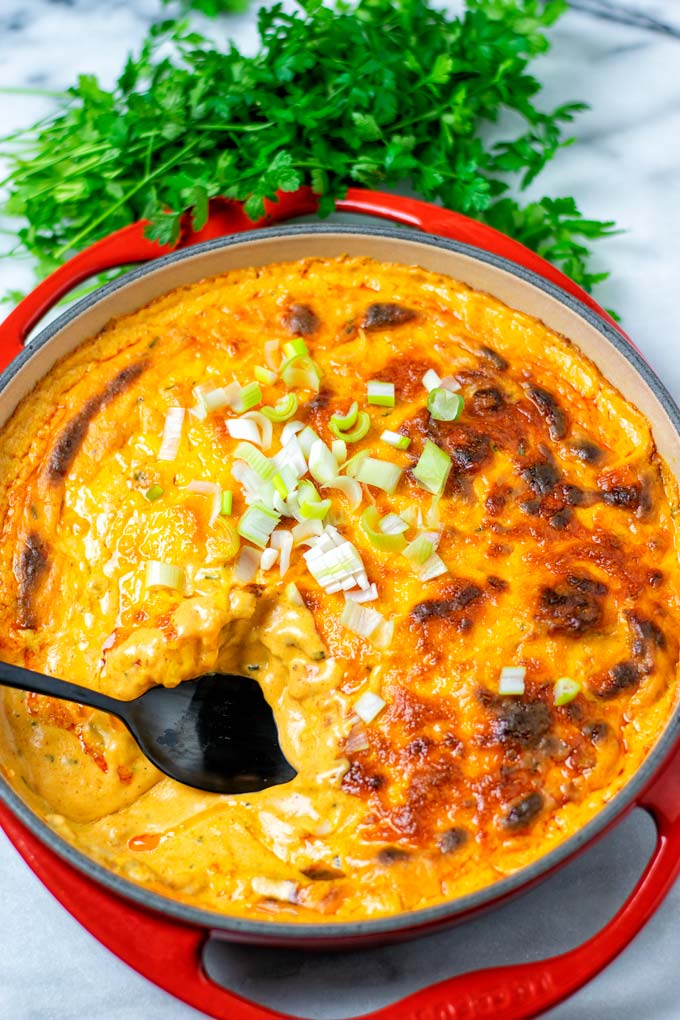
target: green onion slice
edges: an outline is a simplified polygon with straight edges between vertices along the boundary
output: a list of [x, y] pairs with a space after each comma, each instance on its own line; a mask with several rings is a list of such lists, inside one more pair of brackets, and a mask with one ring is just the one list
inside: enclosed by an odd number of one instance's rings
[[453, 421], [458, 420], [462, 412], [464, 405], [463, 397], [459, 393], [455, 393], [441, 387], [438, 387], [431, 390], [428, 395], [427, 407], [433, 419], [440, 421]]
[[413, 470], [413, 475], [427, 491], [437, 495], [442, 494], [452, 466], [451, 457], [430, 440], [427, 440], [418, 462]]
[[320, 387], [321, 377], [321, 371], [314, 361], [307, 355], [299, 354], [287, 359], [283, 364], [281, 370], [281, 375], [285, 384], [290, 388], [297, 387], [308, 388], [318, 391]]
[[390, 430], [385, 430], [381, 435], [380, 439], [397, 449], [404, 450], [408, 449], [411, 441], [409, 437]]
[[259, 411], [270, 421], [276, 423], [281, 423], [286, 421], [294, 415], [298, 408], [298, 399], [296, 395], [292, 393], [288, 393], [282, 397], [273, 406], [265, 405]]
[[263, 481], [270, 481], [276, 470], [276, 466], [256, 447], [247, 442], [240, 442], [236, 447], [233, 454], [235, 459], [242, 460], [257, 473]]
[[157, 561], [147, 561], [145, 568], [145, 587], [148, 589], [154, 587], [164, 587], [182, 591], [185, 587], [185, 578], [184, 571], [179, 567], [168, 563]]
[[376, 630], [384, 620], [382, 614], [370, 607], [358, 604], [351, 600], [346, 600], [340, 622], [349, 630], [365, 638], [369, 638]]
[[309, 351], [307, 345], [301, 338], [296, 338], [284, 343], [283, 348], [283, 354], [286, 359], [291, 359], [300, 356], [309, 356]]
[[367, 412], [362, 411], [358, 413], [356, 427], [350, 431], [342, 431], [331, 420], [328, 425], [329, 431], [338, 438], [348, 443], [353, 443], [358, 441], [366, 436], [370, 428], [371, 421]]
[[263, 366], [255, 366], [253, 373], [257, 381], [265, 385], [271, 385], [275, 383], [277, 378], [277, 372]]
[[317, 439], [311, 447], [308, 459], [309, 467], [309, 471], [312, 476], [319, 484], [324, 485], [331, 483], [338, 473], [338, 467], [337, 462], [331, 451], [321, 439]]
[[301, 501], [299, 507], [300, 516], [304, 519], [309, 519], [324, 520], [331, 507], [331, 499], [326, 499], [322, 500], [317, 498], [316, 500], [305, 501]]
[[419, 535], [403, 549], [403, 555], [415, 566], [419, 567], [426, 563], [433, 555], [435, 550], [433, 541], [425, 535]]
[[262, 402], [262, 392], [258, 382], [252, 382], [241, 388], [239, 395], [232, 404], [233, 409], [238, 413], [243, 413], [250, 410], [253, 407]]
[[233, 507], [233, 494], [231, 490], [224, 490], [221, 492], [220, 509], [220, 515], [225, 516], [231, 516]]
[[381, 489], [386, 492], [393, 494], [403, 473], [403, 469], [392, 463], [368, 456], [362, 461], [356, 474], [358, 481]]
[[380, 519], [377, 509], [373, 506], [368, 506], [361, 516], [361, 526], [372, 545], [379, 549], [390, 551], [402, 551], [406, 546], [406, 541], [402, 534], [388, 533], [384, 533], [380, 528]]
[[372, 380], [367, 383], [367, 402], [370, 404], [391, 407], [395, 406], [395, 389], [393, 383]]
[[237, 527], [238, 534], [260, 548], [265, 548], [271, 534], [280, 521], [280, 515], [274, 511], [259, 504], [255, 504], [247, 508]]
[[558, 706], [563, 706], [574, 700], [581, 690], [581, 684], [569, 677], [561, 677], [554, 683], [554, 703]]
[[153, 502], [159, 498], [164, 494], [164, 490], [159, 484], [153, 484], [144, 494], [145, 497], [149, 502]]
[[384, 534], [391, 535], [399, 535], [408, 530], [409, 525], [402, 517], [394, 513], [388, 513], [380, 522], [380, 529]]
[[502, 667], [498, 687], [498, 693], [502, 695], [507, 695], [516, 696], [523, 695], [525, 691], [525, 677], [526, 671], [525, 667]]
[[358, 404], [355, 400], [346, 415], [340, 415], [339, 412], [335, 412], [331, 415], [330, 422], [336, 426], [341, 431], [345, 431], [352, 428], [357, 420], [358, 412]]

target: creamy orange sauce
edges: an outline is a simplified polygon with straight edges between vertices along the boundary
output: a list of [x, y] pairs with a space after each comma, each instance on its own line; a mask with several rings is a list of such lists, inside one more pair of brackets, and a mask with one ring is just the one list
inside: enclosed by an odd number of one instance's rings
[[[584, 825], [622, 787], [644, 759], [676, 703], [679, 617], [675, 483], [655, 451], [648, 423], [568, 340], [485, 294], [416, 268], [345, 257], [243, 270], [183, 288], [116, 322], [61, 361], [24, 401], [0, 434], [0, 657], [127, 699], [158, 683], [172, 685], [207, 671], [241, 671], [258, 679], [276, 715], [284, 750], [299, 774], [290, 785], [250, 795], [223, 797], [188, 789], [157, 773], [118, 721], [85, 708], [6, 690], [0, 714], [0, 769], [14, 788], [63, 837], [112, 870], [163, 894], [224, 913], [303, 922], [376, 917], [427, 906], [482, 887], [536, 859]], [[227, 406], [200, 418], [186, 413], [178, 455], [166, 462], [157, 458], [168, 409], [195, 405], [194, 389], [250, 383], [271, 340], [282, 344], [301, 334], [321, 372], [320, 391], [297, 381], [298, 418], [330, 445], [329, 416], [356, 401], [370, 416], [370, 432], [349, 448], [349, 457], [363, 450], [404, 469], [394, 493], [366, 485], [357, 511], [341, 489], [321, 489], [339, 533], [354, 545], [379, 596], [370, 606], [386, 621], [368, 640], [342, 626], [343, 594], [327, 594], [312, 577], [297, 545], [284, 578], [277, 564], [244, 583], [234, 578], [233, 530], [247, 509], [242, 488], [231, 472], [236, 444], [225, 423], [239, 416]], [[359, 523], [362, 510], [374, 503], [379, 513], [407, 514], [407, 540], [434, 529], [446, 573], [424, 582], [404, 555], [375, 548]], [[431, 419], [422, 378], [428, 369], [455, 378], [466, 403], [455, 423]], [[411, 474], [427, 439], [447, 451], [453, 466], [439, 506]], [[233, 491], [233, 517], [213, 519], [212, 497], [186, 488], [199, 479]], [[145, 586], [148, 560], [181, 567], [184, 590]], [[509, 665], [526, 669], [523, 695], [498, 695], [499, 673]], [[368, 404], [367, 380], [394, 382], [395, 407]], [[366, 691], [379, 695], [385, 706], [369, 723], [358, 720], [353, 707]], [[554, 682], [565, 675], [580, 683], [580, 694], [565, 706], [555, 705]], [[262, 403], [272, 405], [288, 391], [279, 377], [262, 385]], [[385, 429], [410, 437], [409, 449], [397, 451], [379, 438]], [[279, 450], [282, 425], [274, 424], [270, 456]], [[164, 491], [152, 502], [145, 495], [153, 485]]]

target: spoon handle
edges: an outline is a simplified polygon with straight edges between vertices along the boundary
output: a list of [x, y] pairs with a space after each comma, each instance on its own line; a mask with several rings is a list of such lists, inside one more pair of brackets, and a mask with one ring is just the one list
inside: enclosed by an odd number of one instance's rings
[[46, 695], [104, 710], [122, 718], [124, 717], [125, 703], [78, 685], [18, 666], [0, 661], [0, 685], [34, 693]]

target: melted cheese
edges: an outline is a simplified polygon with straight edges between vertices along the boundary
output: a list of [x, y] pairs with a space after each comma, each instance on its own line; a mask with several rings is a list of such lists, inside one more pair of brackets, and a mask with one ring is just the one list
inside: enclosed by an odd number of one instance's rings
[[[256, 675], [276, 715], [284, 751], [300, 773], [287, 787], [231, 798], [199, 793], [158, 775], [117, 720], [85, 708], [6, 691], [0, 715], [0, 767], [12, 785], [64, 838], [114, 871], [166, 895], [225, 913], [299, 921], [369, 918], [423, 907], [470, 892], [528, 864], [578, 830], [621, 788], [645, 758], [676, 702], [679, 618], [675, 483], [657, 456], [647, 422], [569, 341], [486, 295], [420, 269], [341, 257], [236, 272], [178, 290], [109, 326], [58, 364], [22, 404], [0, 435], [0, 655], [124, 699], [216, 669]], [[157, 460], [167, 410], [194, 404], [193, 387], [249, 382], [269, 340], [283, 341], [301, 332], [323, 374], [321, 393], [299, 388], [300, 417], [330, 443], [329, 415], [356, 400], [371, 415], [371, 432], [350, 451], [365, 449], [406, 469], [395, 494], [371, 491], [379, 512], [430, 511], [431, 499], [410, 473], [428, 437], [450, 453], [454, 467], [439, 509], [444, 575], [422, 584], [406, 558], [374, 549], [342, 493], [331, 491], [340, 530], [357, 548], [380, 595], [374, 606], [395, 624], [392, 643], [384, 649], [341, 626], [342, 596], [324, 594], [307, 571], [298, 547], [285, 580], [276, 566], [245, 586], [234, 580], [229, 537], [221, 521], [211, 523], [211, 498], [186, 490], [190, 480], [209, 480], [234, 491], [234, 519], [244, 512], [243, 496], [229, 469], [235, 442], [224, 425], [230, 411], [187, 419], [176, 460]], [[428, 416], [422, 376], [428, 368], [458, 378], [466, 405], [458, 423], [436, 422]], [[144, 587], [144, 565], [149, 559], [179, 564], [187, 577], [186, 593]], [[498, 697], [499, 671], [509, 664], [526, 667], [525, 695]], [[386, 707], [370, 724], [358, 724], [352, 705], [367, 690], [381, 695]], [[367, 406], [366, 381], [394, 381], [396, 407]], [[583, 690], [570, 705], [555, 707], [552, 685], [563, 674], [579, 680]], [[396, 452], [378, 439], [385, 428], [411, 437], [409, 450]], [[285, 390], [280, 381], [264, 387], [264, 401], [271, 405]], [[289, 581], [297, 583], [304, 607], [285, 595]], [[164, 493], [152, 503], [143, 494], [154, 484]]]

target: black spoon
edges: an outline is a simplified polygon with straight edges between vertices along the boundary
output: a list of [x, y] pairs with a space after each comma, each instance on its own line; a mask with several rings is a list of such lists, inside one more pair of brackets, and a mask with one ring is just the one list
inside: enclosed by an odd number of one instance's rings
[[238, 675], [212, 673], [184, 682], [173, 688], [155, 686], [136, 699], [125, 701], [103, 695], [80, 686], [20, 667], [0, 662], [0, 684], [89, 706], [115, 715], [126, 725], [144, 753], [160, 770], [181, 783], [206, 791], [225, 794], [249, 793], [288, 782], [297, 775], [280, 748], [275, 720], [259, 685], [252, 679]]

